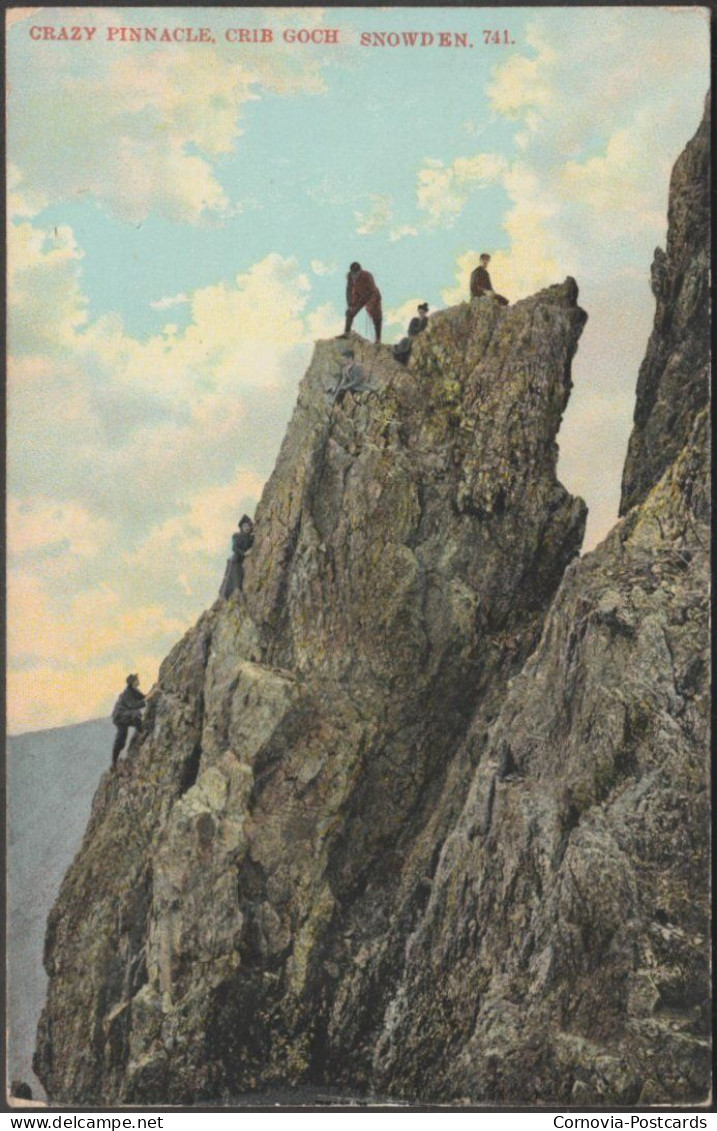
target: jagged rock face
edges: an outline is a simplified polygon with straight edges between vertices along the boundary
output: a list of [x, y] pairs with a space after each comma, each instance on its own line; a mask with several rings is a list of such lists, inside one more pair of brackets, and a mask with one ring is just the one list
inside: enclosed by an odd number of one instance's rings
[[465, 807], [444, 846], [426, 912], [407, 945], [407, 968], [389, 1008], [375, 1056], [375, 1087], [387, 1094], [445, 1100], [578, 1104], [691, 1103], [707, 1100], [711, 1080], [709, 901], [709, 582], [708, 425], [704, 412], [679, 458], [643, 505], [634, 509], [597, 550], [569, 567], [539, 644], [511, 688], [478, 763]]
[[176, 1102], [228, 1096], [272, 1084], [325, 1083], [360, 1092], [443, 1102], [625, 1104], [704, 1102], [709, 1088], [708, 829], [708, 425], [700, 382], [707, 257], [694, 228], [705, 194], [699, 132], [673, 176], [668, 242], [669, 282], [658, 283], [658, 319], [640, 379], [638, 417], [626, 473], [626, 516], [593, 554], [565, 568], [579, 547], [585, 508], [555, 481], [555, 437], [570, 385], [569, 366], [584, 319], [572, 280], [505, 310], [484, 299], [438, 314], [415, 344], [407, 371], [356, 337], [354, 345], [382, 394], [329, 411], [325, 391], [339, 365], [337, 343], [319, 343], [276, 467], [257, 512], [257, 541], [246, 569], [244, 593], [210, 610], [161, 666], [160, 689], [126, 779], [101, 782], [86, 837], [49, 920], [45, 959], [51, 986], [38, 1037], [35, 1069], [53, 1102]]
[[659, 287], [655, 328], [640, 375], [636, 420], [626, 472], [629, 513], [594, 552], [569, 566], [538, 645], [511, 687], [485, 741], [479, 714], [465, 741], [477, 762], [464, 808], [445, 841], [425, 911], [406, 943], [406, 965], [388, 1007], [374, 1057], [373, 1086], [388, 1095], [499, 1103], [682, 1104], [707, 1101], [711, 1085], [709, 902], [709, 419], [702, 406], [706, 393], [708, 254], [707, 126], [704, 122], [678, 162], [672, 177], [666, 277]]
[[677, 456], [690, 435], [696, 415], [709, 401], [710, 334], [710, 101], [708, 95], [703, 122], [675, 164], [670, 185], [667, 250], [656, 249], [651, 274], [652, 289], [657, 301], [654, 327], [638, 377], [634, 424], [623, 475], [620, 516], [642, 500]]
[[330, 1081], [361, 1089], [371, 1086], [373, 1057], [388, 1002], [403, 968], [404, 945], [428, 899], [439, 848], [463, 804], [479, 742], [465, 743], [466, 733], [484, 734], [512, 677], [535, 646], [549, 602], [581, 542], [586, 508], [555, 480], [556, 434], [570, 389], [570, 365], [585, 318], [572, 279], [506, 310], [483, 298], [438, 314], [415, 344], [409, 369], [355, 337], [354, 348], [381, 393], [331, 409], [325, 391], [337, 372], [340, 343], [318, 343], [275, 469], [258, 510], [256, 544], [246, 565], [244, 593], [211, 609], [168, 658], [128, 775], [101, 781], [86, 838], [50, 917], [45, 958], [51, 988], [39, 1032], [35, 1069], [54, 1102], [176, 1102], [224, 1096], [270, 1082]]

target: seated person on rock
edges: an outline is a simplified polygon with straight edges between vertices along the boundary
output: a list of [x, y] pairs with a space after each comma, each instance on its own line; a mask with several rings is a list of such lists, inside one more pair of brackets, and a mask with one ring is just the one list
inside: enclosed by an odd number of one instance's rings
[[412, 340], [426, 328], [428, 321], [428, 314], [429, 306], [425, 302], [420, 304], [417, 308], [418, 314], [411, 319], [408, 329], [407, 336], [401, 339], [393, 348], [393, 352], [394, 358], [403, 364], [407, 364], [411, 352]]
[[332, 396], [332, 405], [337, 403], [341, 405], [345, 396], [349, 392], [355, 395], [362, 392], [376, 393], [376, 389], [369, 382], [363, 366], [354, 360], [354, 351], [350, 349], [345, 349], [340, 352], [343, 359], [340, 372], [335, 385], [326, 390], [327, 394]]
[[483, 253], [480, 257], [480, 262], [479, 266], [475, 268], [471, 275], [470, 282], [470, 291], [471, 297], [480, 297], [487, 295], [491, 297], [501, 305], [508, 305], [508, 301], [505, 297], [494, 292], [492, 286], [491, 280], [487, 268], [491, 258], [489, 254]]

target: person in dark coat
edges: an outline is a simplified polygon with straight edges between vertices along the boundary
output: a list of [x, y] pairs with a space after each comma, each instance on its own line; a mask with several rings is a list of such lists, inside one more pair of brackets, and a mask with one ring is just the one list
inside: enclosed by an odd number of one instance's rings
[[219, 596], [227, 600], [236, 589], [241, 590], [243, 585], [243, 560], [254, 544], [253, 522], [247, 515], [243, 515], [239, 522], [239, 529], [232, 537], [232, 557], [228, 560], [224, 578], [220, 589]]
[[373, 321], [377, 344], [381, 339], [382, 315], [381, 294], [371, 273], [363, 269], [358, 262], [352, 262], [347, 277], [346, 299], [347, 303], [346, 320], [344, 333], [338, 337], [347, 338], [351, 330], [353, 320], [363, 307]]
[[418, 314], [412, 318], [409, 324], [407, 337], [402, 338], [394, 347], [393, 350], [394, 357], [403, 364], [407, 364], [410, 355], [412, 344], [412, 339], [425, 330], [428, 322], [428, 312], [429, 308], [428, 304], [424, 302], [417, 307]]
[[137, 674], [129, 674], [126, 680], [126, 687], [117, 700], [112, 715], [112, 720], [118, 730], [112, 751], [111, 769], [115, 771], [119, 756], [125, 745], [130, 727], [140, 730], [142, 726], [142, 717], [141, 712], [147, 703], [147, 697], [139, 691], [139, 678]]
[[504, 296], [496, 294], [493, 290], [490, 276], [487, 269], [491, 258], [489, 254], [483, 253], [480, 257], [480, 262], [479, 266], [475, 268], [471, 275], [470, 282], [470, 291], [471, 297], [481, 297], [486, 294], [490, 295], [494, 298], [502, 305], [508, 305], [508, 301]]

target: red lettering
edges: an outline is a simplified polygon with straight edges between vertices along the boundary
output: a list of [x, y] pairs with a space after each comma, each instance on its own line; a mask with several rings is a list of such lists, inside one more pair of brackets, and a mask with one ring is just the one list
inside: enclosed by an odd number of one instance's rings
[[229, 28], [225, 33], [225, 37], [229, 42], [238, 43], [268, 43], [273, 42], [273, 33], [272, 29], [266, 28], [259, 29], [239, 28]]
[[288, 43], [293, 43], [306, 44], [311, 43], [315, 44], [338, 43], [338, 29], [332, 29], [316, 28], [311, 30], [303, 28], [299, 29], [295, 29], [289, 28], [284, 31], [283, 36], [284, 41]]

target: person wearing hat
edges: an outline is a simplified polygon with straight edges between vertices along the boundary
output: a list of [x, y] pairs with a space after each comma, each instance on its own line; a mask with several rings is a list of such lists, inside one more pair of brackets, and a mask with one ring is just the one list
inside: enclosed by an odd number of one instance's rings
[[371, 273], [363, 269], [359, 262], [352, 262], [347, 277], [347, 283], [346, 296], [347, 306], [345, 328], [343, 334], [337, 337], [347, 338], [350, 332], [353, 320], [363, 307], [373, 322], [376, 338], [376, 344], [380, 343], [381, 337], [382, 315], [381, 294]]
[[112, 713], [112, 721], [117, 728], [117, 732], [112, 751], [111, 771], [116, 769], [119, 756], [125, 745], [130, 727], [140, 730], [142, 726], [142, 717], [141, 712], [145, 707], [148, 697], [139, 691], [139, 676], [135, 672], [126, 677], [126, 688], [119, 696]]
[[481, 297], [486, 294], [492, 297], [502, 305], [508, 305], [508, 301], [504, 296], [496, 294], [493, 290], [490, 276], [487, 269], [491, 258], [488, 253], [481, 253], [479, 266], [475, 268], [470, 277], [470, 291], [471, 297]]
[[238, 524], [238, 531], [232, 537], [232, 557], [228, 560], [224, 578], [220, 589], [219, 596], [226, 599], [237, 589], [241, 590], [243, 585], [243, 560], [254, 544], [254, 526], [252, 521], [247, 515], [243, 515]]
[[408, 329], [408, 335], [402, 339], [394, 346], [393, 351], [394, 357], [403, 364], [407, 364], [410, 355], [412, 344], [412, 339], [423, 331], [427, 327], [429, 306], [425, 302], [418, 305], [417, 309], [418, 314], [411, 319]]
[[428, 303], [424, 302], [417, 306], [418, 314], [411, 319], [408, 329], [408, 337], [415, 337], [426, 328], [428, 321], [428, 317], [429, 307]]

